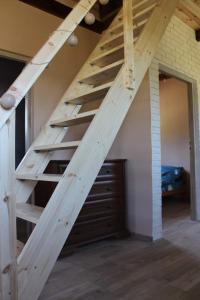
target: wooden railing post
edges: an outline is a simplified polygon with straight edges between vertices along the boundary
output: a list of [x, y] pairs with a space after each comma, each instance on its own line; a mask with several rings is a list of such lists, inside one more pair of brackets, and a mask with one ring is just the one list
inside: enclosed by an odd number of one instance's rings
[[16, 255], [16, 222], [15, 209], [14, 186], [15, 158], [15, 116], [13, 115], [0, 130], [0, 300], [17, 300], [17, 280]]
[[123, 0], [123, 15], [124, 35], [124, 61], [125, 59], [124, 65], [125, 63], [124, 72], [124, 84], [126, 88], [133, 90], [135, 87], [135, 78], [134, 71], [135, 73], [134, 66], [135, 62], [134, 57], [134, 47], [133, 26], [133, 1], [131, 0]]

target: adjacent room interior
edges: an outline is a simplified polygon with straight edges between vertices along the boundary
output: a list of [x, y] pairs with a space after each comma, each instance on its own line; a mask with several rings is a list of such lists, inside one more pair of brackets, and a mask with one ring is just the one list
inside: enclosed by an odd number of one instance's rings
[[176, 78], [168, 74], [160, 72], [159, 78], [160, 86], [160, 113], [161, 135], [161, 156], [162, 192], [162, 202], [163, 224], [164, 234], [166, 229], [169, 230], [169, 227], [175, 230], [177, 223], [191, 217], [190, 193], [191, 177], [191, 163], [190, 165], [192, 140], [190, 137], [190, 122], [193, 122], [190, 117], [189, 108], [189, 98], [188, 83], [182, 80]]

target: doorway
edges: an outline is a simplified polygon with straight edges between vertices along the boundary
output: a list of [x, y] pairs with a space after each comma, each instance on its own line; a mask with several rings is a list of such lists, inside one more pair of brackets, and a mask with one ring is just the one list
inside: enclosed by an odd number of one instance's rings
[[165, 229], [168, 229], [185, 220], [199, 220], [199, 198], [197, 185], [199, 178], [197, 171], [199, 163], [199, 149], [198, 144], [199, 140], [198, 127], [198, 99], [196, 93], [196, 82], [189, 78], [169, 69], [161, 68], [159, 75], [160, 99], [160, 108], [161, 160], [161, 171], [162, 201], [163, 232], [165, 235]]
[[[30, 136], [31, 123], [30, 118], [31, 113], [30, 108], [30, 101], [28, 101], [28, 97], [24, 97], [24, 98], [19, 104], [16, 109], [15, 114], [15, 167], [17, 168], [25, 154], [28, 146], [29, 146]], [[0, 96], [2, 96], [19, 75], [25, 66], [26, 62], [20, 59], [14, 58], [15, 57], [0, 56]], [[17, 220], [17, 226], [19, 235], [21, 240], [24, 240], [27, 234], [27, 229], [26, 222], [24, 225], [23, 220]]]
[[[16, 167], [18, 166], [26, 151], [26, 134], [25, 130], [26, 126], [26, 99], [24, 98], [21, 102], [16, 109], [15, 122], [15, 163]], [[11, 85], [21, 72], [23, 68], [24, 68], [26, 63], [22, 61], [16, 60], [10, 58], [4, 57], [0, 57], [0, 96], [1, 96], [6, 92], [10, 85]]]

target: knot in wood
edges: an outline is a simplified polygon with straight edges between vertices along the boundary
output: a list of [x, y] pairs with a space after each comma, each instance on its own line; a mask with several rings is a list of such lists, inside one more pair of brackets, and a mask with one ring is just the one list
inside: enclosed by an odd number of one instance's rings
[[2, 273], [5, 274], [6, 274], [10, 271], [11, 265], [10, 264], [8, 265], [4, 268]]
[[9, 200], [9, 196], [7, 196], [9, 195], [5, 196], [3, 200], [4, 202], [8, 202]]

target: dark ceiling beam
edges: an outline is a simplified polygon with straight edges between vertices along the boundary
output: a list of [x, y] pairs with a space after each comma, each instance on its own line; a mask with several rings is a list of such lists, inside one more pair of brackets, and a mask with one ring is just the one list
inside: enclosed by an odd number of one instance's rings
[[196, 39], [199, 43], [200, 41], [200, 29], [196, 30]]
[[[42, 10], [46, 12], [56, 16], [63, 19], [71, 12], [72, 8], [69, 7], [54, 0], [18, 0], [20, 1]], [[80, 24], [80, 26], [84, 27], [97, 33], [101, 33], [104, 29], [105, 31], [105, 25], [103, 22], [96, 20], [94, 24], [92, 25], [87, 25], [83, 20]]]
[[111, 16], [113, 14], [115, 15], [122, 5], [122, 0], [110, 0], [108, 4], [106, 5], [100, 5], [99, 7], [100, 13], [100, 17], [103, 21], [107, 19], [107, 17]]

